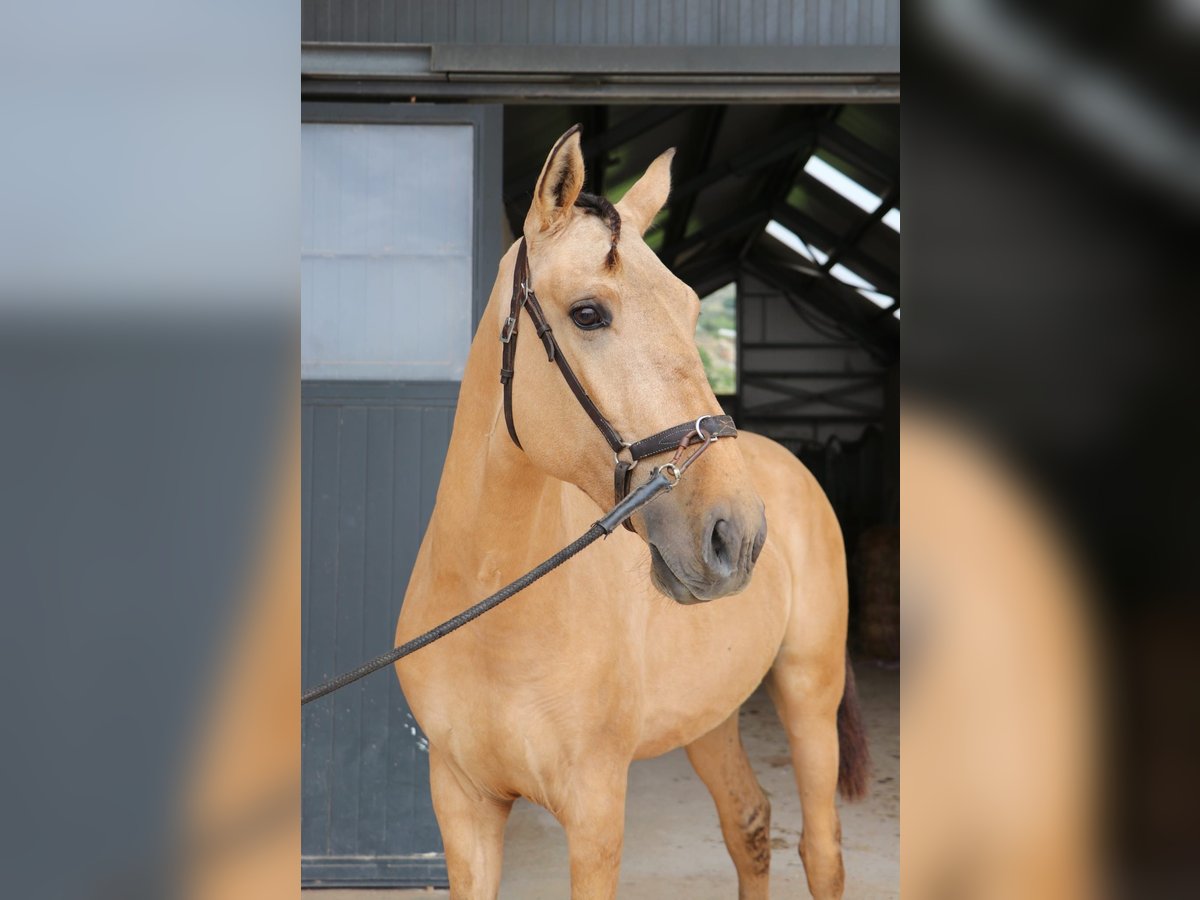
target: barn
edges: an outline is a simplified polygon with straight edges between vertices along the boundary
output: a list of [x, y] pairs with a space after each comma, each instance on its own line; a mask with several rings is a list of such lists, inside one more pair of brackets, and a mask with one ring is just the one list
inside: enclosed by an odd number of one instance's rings
[[[546, 150], [571, 124], [582, 123], [590, 191], [616, 199], [664, 148], [676, 146], [673, 194], [646, 238], [662, 259], [704, 302], [698, 341], [718, 400], [739, 426], [780, 440], [814, 471], [834, 503], [855, 568], [851, 641], [865, 657], [897, 655], [894, 558], [898, 539], [898, 366], [900, 315], [899, 1], [869, 0], [302, 0], [302, 136], [303, 682], [311, 685], [388, 648], [420, 539], [432, 509], [469, 344], [490, 291], [499, 258], [520, 228]], [[380, 674], [303, 710], [303, 883], [312, 887], [422, 887], [445, 885], [445, 864], [429, 797], [427, 752], [394, 677]]]

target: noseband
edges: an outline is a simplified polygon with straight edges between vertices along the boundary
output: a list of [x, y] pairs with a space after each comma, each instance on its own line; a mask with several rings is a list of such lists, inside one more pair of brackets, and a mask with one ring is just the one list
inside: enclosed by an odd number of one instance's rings
[[[684, 448], [693, 443], [703, 443], [702, 450], [719, 438], [737, 436], [733, 419], [726, 415], [704, 415], [631, 443], [624, 440], [591, 399], [564, 357], [530, 283], [530, 275], [526, 241], [521, 239], [514, 270], [510, 312], [499, 335], [503, 346], [500, 379], [503, 386], [505, 420], [511, 439], [518, 448], [522, 447], [515, 428], [512, 405], [512, 389], [520, 312], [525, 307], [550, 361], [556, 363], [564, 379], [581, 406], [603, 436], [614, 453], [614, 499], [619, 503], [628, 493], [631, 473], [641, 459], [672, 450], [677, 450], [675, 459], [666, 468], [674, 468]], [[624, 527], [635, 530], [627, 519]], [[687, 461], [694, 460], [698, 452]]]

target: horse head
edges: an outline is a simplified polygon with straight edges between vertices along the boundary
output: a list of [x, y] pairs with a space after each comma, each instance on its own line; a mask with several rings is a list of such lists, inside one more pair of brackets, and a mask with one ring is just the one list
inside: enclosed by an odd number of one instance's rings
[[[586, 411], [589, 401], [615, 433], [633, 440], [719, 410], [693, 338], [701, 305], [695, 292], [672, 273], [642, 239], [669, 196], [672, 149], [658, 157], [615, 205], [583, 192], [585, 172], [578, 125], [556, 141], [538, 178], [524, 228], [525, 272], [544, 321], [553, 330], [555, 351], [564, 355], [589, 400], [580, 399], [554, 366], [548, 366], [536, 339], [520, 342], [510, 361], [519, 374], [510, 393], [512, 421], [528, 460], [548, 474], [576, 485], [606, 510], [613, 504], [614, 441]], [[719, 440], [705, 450], [675, 489], [654, 501], [632, 520], [633, 529], [649, 545], [654, 585], [679, 603], [709, 601], [745, 589], [766, 537], [764, 509], [735, 440]], [[649, 478], [652, 469], [670, 461], [672, 448], [640, 461], [628, 474], [631, 489]], [[506, 307], [495, 326], [512, 328]]]

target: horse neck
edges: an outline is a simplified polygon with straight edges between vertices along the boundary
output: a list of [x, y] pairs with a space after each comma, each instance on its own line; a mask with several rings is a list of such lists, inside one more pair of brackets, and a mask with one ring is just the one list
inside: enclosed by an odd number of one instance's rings
[[[471, 577], [499, 568], [509, 572], [512, 565], [524, 565], [531, 555], [542, 554], [547, 541], [560, 539], [563, 483], [540, 472], [511, 441], [504, 422], [502, 389], [498, 377], [501, 361], [501, 345], [492, 326], [499, 316], [494, 304], [508, 301], [495, 290], [474, 340], [464, 373], [452, 434], [430, 529], [439, 572], [450, 566]], [[497, 284], [505, 281], [504, 268]]]

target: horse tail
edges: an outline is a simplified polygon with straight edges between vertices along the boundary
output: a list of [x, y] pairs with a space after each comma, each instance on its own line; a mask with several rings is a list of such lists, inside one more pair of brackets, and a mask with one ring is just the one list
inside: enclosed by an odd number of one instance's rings
[[847, 652], [845, 668], [845, 684], [843, 696], [837, 711], [837, 729], [839, 741], [839, 761], [838, 788], [843, 798], [850, 801], [863, 799], [867, 792], [871, 765], [868, 745], [864, 729], [854, 673]]

